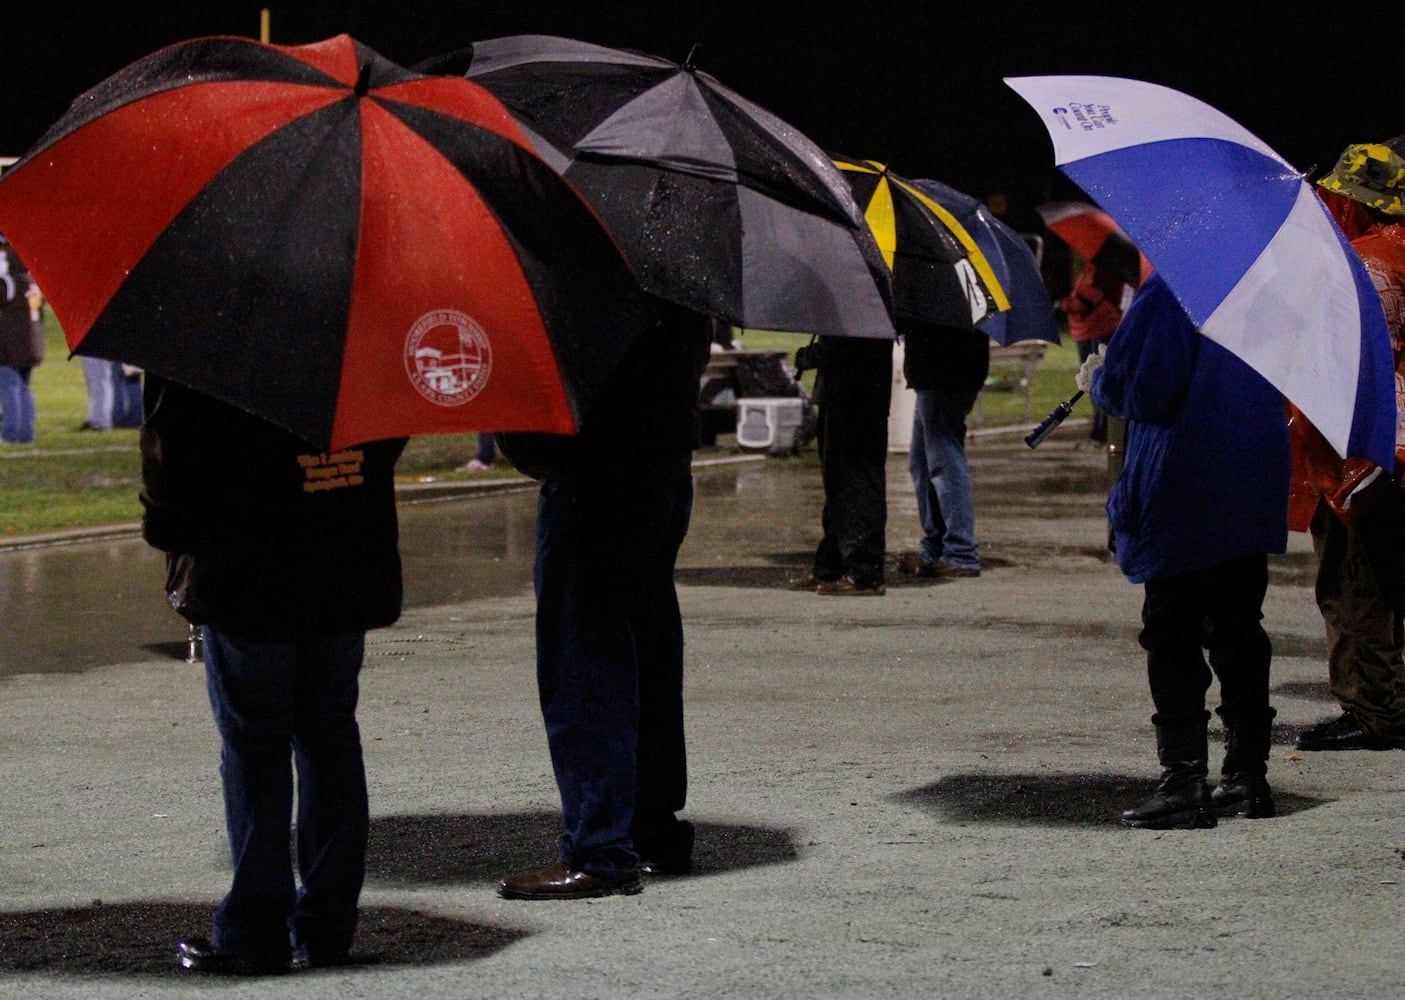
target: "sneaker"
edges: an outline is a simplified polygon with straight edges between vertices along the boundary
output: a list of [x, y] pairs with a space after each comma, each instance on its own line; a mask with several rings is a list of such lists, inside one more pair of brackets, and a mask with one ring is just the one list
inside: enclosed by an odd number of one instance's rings
[[815, 594], [823, 596], [883, 596], [886, 592], [886, 588], [883, 583], [860, 584], [846, 576], [834, 581], [823, 581], [815, 588]]
[[485, 463], [475, 458], [463, 466], [458, 467], [455, 471], [460, 472], [482, 472], [491, 471], [495, 467], [491, 464]]
[[938, 563], [927, 559], [918, 551], [904, 551], [897, 556], [896, 568], [901, 574], [923, 577], [934, 577], [938, 575]]

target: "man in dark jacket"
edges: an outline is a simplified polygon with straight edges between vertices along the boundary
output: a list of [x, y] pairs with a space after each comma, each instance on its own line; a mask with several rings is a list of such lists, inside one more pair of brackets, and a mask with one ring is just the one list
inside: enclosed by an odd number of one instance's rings
[[[1274, 804], [1265, 775], [1274, 710], [1269, 705], [1270, 640], [1261, 623], [1268, 578], [1268, 554], [1285, 552], [1290, 459], [1284, 398], [1261, 375], [1223, 347], [1198, 333], [1160, 276], [1153, 274], [1139, 291], [1104, 354], [1090, 355], [1078, 375], [1078, 383], [1108, 414], [1128, 420], [1126, 462], [1107, 502], [1120, 567], [1130, 582], [1145, 584], [1140, 644], [1145, 651], [1162, 779], [1155, 794], [1121, 814], [1124, 825], [1157, 829], [1214, 827], [1218, 809], [1255, 817], [1273, 816]], [[1204, 784], [1208, 771], [1206, 696], [1213, 672], [1220, 682], [1220, 714], [1226, 728], [1226, 750], [1220, 785], [1211, 793]]]
[[673, 576], [677, 554], [688, 530], [693, 496], [690, 458], [699, 436], [699, 382], [709, 354], [711, 326], [707, 318], [656, 299], [656, 322], [628, 351], [582, 421], [578, 436], [501, 434], [502, 452], [520, 469], [543, 481], [538, 502], [535, 568], [537, 678], [550, 755], [562, 803], [564, 831], [558, 843], [558, 861], [544, 868], [504, 879], [498, 893], [512, 899], [572, 899], [639, 892], [643, 874], [680, 874], [691, 870], [694, 829], [675, 815], [684, 805], [687, 785], [683, 701], [683, 626]]
[[924, 536], [918, 551], [900, 555], [898, 571], [921, 576], [978, 577], [981, 567], [974, 531], [974, 503], [969, 469], [964, 448], [968, 417], [989, 373], [990, 338], [983, 332], [908, 323], [899, 327], [904, 343], [904, 372], [907, 385], [916, 392], [909, 464]]
[[[232, 886], [215, 913], [211, 937], [181, 941], [177, 959], [185, 968], [209, 973], [266, 974], [288, 971], [292, 962], [321, 966], [347, 962], [364, 874], [368, 821], [366, 781], [355, 713], [366, 631], [398, 619], [402, 595], [393, 469], [405, 441], [375, 442], [328, 455], [281, 429], [203, 395], [148, 374], [142, 431], [144, 538], [167, 555], [169, 602], [202, 631], [208, 691], [222, 746], [221, 772], [233, 869]], [[297, 867], [302, 887], [296, 887], [288, 850], [294, 790], [292, 759], [297, 775]]]

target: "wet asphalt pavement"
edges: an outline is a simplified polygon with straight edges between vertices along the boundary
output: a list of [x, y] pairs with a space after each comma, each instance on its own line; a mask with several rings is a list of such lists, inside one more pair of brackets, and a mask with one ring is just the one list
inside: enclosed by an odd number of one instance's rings
[[[1126, 584], [1105, 553], [1105, 458], [1070, 424], [1033, 453], [1011, 435], [978, 438], [970, 445], [984, 573], [976, 580], [891, 579], [884, 598], [823, 598], [789, 588], [818, 541], [819, 483], [813, 455], [699, 467], [694, 522], [677, 571], [686, 626], [690, 789], [685, 815], [699, 826], [694, 877], [651, 881], [640, 895], [574, 903], [519, 903], [496, 898], [496, 879], [550, 861], [559, 820], [533, 681], [531, 570], [533, 490], [403, 506], [408, 607], [401, 623], [370, 635], [359, 716], [371, 790], [371, 841], [354, 966], [273, 980], [206, 983], [178, 971], [171, 957], [177, 936], [202, 932], [229, 879], [213, 735], [202, 672], [185, 667], [182, 623], [160, 604], [160, 562], [133, 538], [0, 554], [4, 676], [0, 676], [0, 997], [50, 1000], [185, 996], [232, 998], [776, 998], [1380, 998], [1400, 993], [1399, 917], [1405, 873], [1400, 753], [1301, 754], [1291, 747], [1296, 731], [1329, 713], [1321, 622], [1312, 603], [1310, 545], [1299, 535], [1273, 564], [1265, 620], [1275, 647], [1273, 701], [1279, 712], [1269, 773], [1280, 809], [1275, 820], [1224, 819], [1214, 831], [1128, 831], [1117, 813], [1151, 789], [1156, 773], [1142, 655], [1136, 644], [1140, 590]], [[916, 514], [901, 454], [890, 458], [890, 553], [916, 542]]]

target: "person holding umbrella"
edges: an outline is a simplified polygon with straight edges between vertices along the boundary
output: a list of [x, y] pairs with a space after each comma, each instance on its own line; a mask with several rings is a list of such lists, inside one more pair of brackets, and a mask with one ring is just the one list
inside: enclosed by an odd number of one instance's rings
[[[1145, 586], [1140, 644], [1145, 650], [1161, 779], [1153, 795], [1121, 813], [1123, 825], [1153, 829], [1214, 827], [1218, 808], [1259, 818], [1274, 815], [1274, 804], [1266, 775], [1273, 710], [1268, 703], [1271, 642], [1260, 621], [1268, 581], [1267, 554], [1286, 551], [1289, 449], [1283, 396], [1237, 356], [1199, 333], [1159, 274], [1153, 274], [1137, 293], [1106, 351], [1086, 359], [1077, 376], [1078, 386], [1110, 415], [1128, 420], [1126, 462], [1107, 503], [1120, 567], [1130, 581]], [[1206, 695], [1213, 673], [1220, 680], [1220, 715], [1227, 731], [1221, 783], [1212, 794], [1205, 784], [1208, 768]]]
[[578, 435], [499, 434], [500, 451], [520, 470], [543, 482], [538, 499], [535, 560], [537, 673], [540, 704], [564, 818], [557, 862], [501, 881], [498, 891], [503, 898], [529, 900], [578, 899], [640, 892], [640, 874], [675, 875], [691, 871], [695, 828], [675, 815], [685, 804], [687, 779], [683, 702], [684, 630], [673, 578], [676, 556], [688, 530], [693, 497], [691, 454], [698, 440], [700, 379], [710, 353], [710, 318], [661, 299], [653, 299], [656, 323], [632, 346], [583, 418]]
[[[201, 629], [209, 697], [222, 745], [220, 767], [233, 872], [231, 886], [215, 913], [211, 936], [185, 938], [177, 948], [178, 963], [193, 972], [246, 975], [287, 973], [294, 961], [314, 967], [346, 963], [356, 924], [369, 827], [367, 788], [356, 713], [365, 631], [393, 623], [400, 615], [402, 592], [393, 473], [404, 439], [381, 441], [328, 454], [276, 426], [203, 394], [148, 373], [141, 433], [143, 536], [167, 556], [167, 599], [173, 608]], [[295, 768], [297, 777], [296, 844], [297, 888], [289, 856], [289, 828], [293, 813]]]
[[[1315, 593], [1327, 633], [1329, 686], [1342, 712], [1301, 732], [1294, 746], [1305, 751], [1405, 748], [1405, 501], [1398, 482], [1405, 463], [1405, 433], [1397, 423], [1394, 468], [1386, 470], [1363, 458], [1341, 459], [1296, 407], [1291, 420], [1294, 465], [1289, 530], [1310, 531], [1318, 563]], [[1405, 411], [1401, 374], [1405, 361], [1405, 160], [1387, 144], [1352, 144], [1345, 149], [1335, 167], [1318, 182], [1318, 192], [1362, 260], [1384, 308], [1395, 356], [1397, 409]]]

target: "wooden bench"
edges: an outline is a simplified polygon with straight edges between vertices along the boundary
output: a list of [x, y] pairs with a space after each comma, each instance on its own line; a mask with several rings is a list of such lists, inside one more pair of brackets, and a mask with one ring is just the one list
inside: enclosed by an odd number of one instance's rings
[[987, 392], [1006, 392], [1021, 393], [1024, 398], [1023, 418], [1029, 419], [1033, 416], [1032, 388], [1034, 375], [1049, 345], [1043, 340], [1024, 341], [1006, 346], [990, 340], [990, 372], [973, 410], [973, 423], [977, 426], [983, 426], [984, 420], [982, 400]]

